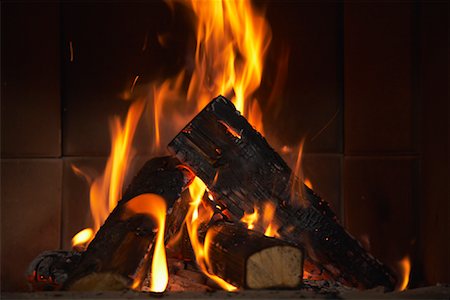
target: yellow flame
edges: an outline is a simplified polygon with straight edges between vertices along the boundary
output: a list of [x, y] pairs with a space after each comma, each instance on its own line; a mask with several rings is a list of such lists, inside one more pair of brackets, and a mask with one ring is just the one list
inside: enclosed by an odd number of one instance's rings
[[95, 179], [92, 183], [90, 189], [90, 209], [94, 224], [93, 231], [95, 234], [116, 205], [122, 194], [122, 188], [125, 176], [131, 161], [134, 156], [132, 150], [132, 140], [139, 120], [144, 108], [144, 101], [136, 101], [130, 106], [124, 125], [117, 116], [111, 120], [111, 133], [112, 137], [111, 152], [102, 176]]
[[[136, 214], [145, 214], [154, 219], [157, 224], [157, 234], [154, 249], [151, 270], [151, 282], [150, 291], [155, 292], [163, 292], [166, 288], [168, 281], [168, 272], [165, 247], [164, 242], [165, 221], [166, 215], [166, 202], [161, 196], [154, 194], [142, 194], [132, 199], [125, 204], [125, 208]], [[140, 278], [136, 278], [131, 287], [137, 288], [140, 284]]]
[[401, 282], [399, 283], [398, 290], [403, 291], [407, 289], [409, 282], [410, 273], [411, 269], [411, 264], [409, 256], [407, 255], [399, 262], [399, 266], [402, 278], [401, 277]]
[[198, 230], [200, 225], [209, 221], [213, 214], [213, 210], [206, 208], [200, 209], [200, 205], [202, 202], [202, 198], [206, 190], [206, 185], [197, 176], [188, 188], [192, 199], [186, 218], [186, 225], [191, 244], [195, 254], [196, 261], [202, 272], [224, 289], [228, 291], [237, 291], [236, 287], [228, 283], [221, 278], [209, 272], [209, 261], [208, 257], [209, 243], [211, 238], [207, 236], [204, 243], [201, 242], [198, 237]]
[[94, 233], [92, 229], [88, 228], [86, 228], [75, 235], [72, 239], [72, 246], [73, 248], [80, 247], [85, 248], [86, 245], [90, 243], [94, 236]]
[[256, 101], [252, 96], [261, 83], [264, 58], [271, 40], [271, 32], [267, 22], [261, 13], [254, 9], [250, 1], [233, 0], [223, 1], [201, 1], [193, 0], [189, 3], [197, 18], [197, 44], [195, 58], [195, 69], [191, 79], [188, 91], [188, 99], [196, 101], [199, 110], [214, 97], [220, 94], [230, 97], [239, 111], [251, 121], [257, 121], [258, 124], [252, 123], [258, 130], [262, 131], [261, 113], [257, 106]]
[[254, 229], [255, 225], [258, 221], [259, 217], [258, 209], [255, 206], [253, 213], [244, 213], [244, 215], [241, 219], [240, 221], [247, 224], [247, 228], [251, 230]]
[[269, 237], [275, 237], [277, 234], [278, 227], [274, 222], [274, 220], [273, 220], [276, 209], [275, 205], [271, 202], [267, 201], [264, 206], [263, 219], [264, 227], [266, 227], [264, 234], [265, 235]]

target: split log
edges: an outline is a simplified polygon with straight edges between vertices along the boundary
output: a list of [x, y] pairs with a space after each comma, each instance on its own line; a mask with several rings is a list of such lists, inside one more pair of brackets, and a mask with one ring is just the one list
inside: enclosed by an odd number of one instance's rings
[[250, 230], [239, 224], [227, 223], [221, 222], [209, 228], [206, 238], [208, 245], [208, 260], [212, 272], [233, 285], [242, 288], [259, 289], [282, 288], [294, 288], [299, 286], [302, 280], [303, 264], [303, 251], [299, 248], [281, 240], [275, 238], [267, 237], [256, 231]]
[[134, 178], [116, 207], [111, 213], [83, 254], [79, 264], [64, 284], [64, 289], [69, 289], [85, 276], [95, 273], [112, 273], [120, 275], [130, 283], [132, 278], [138, 274], [143, 268], [147, 269], [148, 259], [155, 234], [156, 224], [149, 216], [142, 214], [131, 215], [125, 206], [129, 201], [137, 196], [150, 193], [162, 196], [166, 202], [166, 207], [170, 208], [179, 197], [182, 191], [193, 179], [192, 173], [181, 165], [177, 158], [167, 157], [150, 159]]
[[[260, 207], [269, 200], [277, 207], [274, 218], [275, 222], [281, 226], [278, 231], [280, 238], [305, 247], [307, 262], [327, 272], [335, 279], [347, 285], [363, 288], [372, 288], [380, 285], [391, 291], [394, 287], [396, 280], [391, 271], [363, 249], [359, 242], [355, 239], [339, 224], [335, 215], [329, 208], [327, 203], [297, 179], [282, 158], [272, 149], [264, 138], [247, 121], [226, 98], [219, 96], [208, 104], [169, 144], [169, 150], [193, 170], [195, 174], [203, 180], [216, 200], [218, 205], [224, 209], [224, 213], [234, 221], [240, 220], [245, 212], [251, 212], [255, 206]], [[303, 192], [298, 191], [292, 192], [294, 186], [303, 186]]]

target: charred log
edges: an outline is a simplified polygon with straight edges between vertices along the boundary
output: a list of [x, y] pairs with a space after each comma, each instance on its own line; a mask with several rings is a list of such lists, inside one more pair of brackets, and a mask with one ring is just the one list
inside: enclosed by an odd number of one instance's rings
[[36, 257], [30, 264], [27, 271], [27, 279], [31, 286], [32, 290], [37, 291], [49, 291], [61, 289], [68, 277], [68, 274], [72, 273], [79, 263], [81, 256], [80, 252], [66, 251], [45, 251]]
[[125, 280], [130, 281], [142, 269], [147, 262], [145, 258], [149, 255], [155, 234], [154, 231], [156, 226], [153, 220], [144, 214], [131, 215], [125, 206], [129, 201], [137, 196], [144, 194], [156, 194], [163, 197], [169, 209], [179, 197], [182, 191], [192, 180], [192, 173], [181, 166], [177, 159], [170, 157], [153, 158], [147, 162], [132, 181], [124, 195], [98, 232], [83, 254], [77, 267], [70, 275], [64, 285], [64, 289], [69, 289], [85, 276], [95, 273], [111, 273], [122, 276]]
[[209, 263], [212, 272], [233, 285], [242, 288], [258, 289], [281, 288], [294, 288], [299, 286], [301, 282], [303, 269], [303, 251], [299, 248], [281, 240], [275, 238], [267, 237], [260, 233], [246, 228], [238, 224], [234, 224], [221, 222], [209, 228], [207, 234]]
[[[193, 170], [195, 174], [205, 182], [217, 203], [233, 221], [239, 221], [245, 212], [251, 212], [255, 206], [262, 206], [267, 200], [272, 201], [277, 208], [274, 219], [280, 226], [278, 233], [282, 239], [302, 246], [306, 249], [307, 261], [328, 273], [335, 279], [348, 285], [364, 288], [371, 288], [380, 285], [391, 291], [394, 287], [396, 280], [389, 269], [364, 250], [360, 243], [347, 233], [343, 227], [339, 224], [335, 215], [329, 208], [327, 203], [297, 179], [282, 158], [272, 149], [264, 138], [247, 121], [226, 98], [219, 96], [206, 106], [169, 144], [170, 151]], [[296, 186], [302, 186], [301, 191], [292, 192]]]

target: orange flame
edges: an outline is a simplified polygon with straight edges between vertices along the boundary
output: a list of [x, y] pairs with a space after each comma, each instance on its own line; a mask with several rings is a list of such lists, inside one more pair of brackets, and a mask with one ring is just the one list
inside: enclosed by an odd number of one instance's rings
[[72, 248], [76, 249], [78, 248], [82, 250], [84, 250], [89, 243], [90, 243], [94, 236], [94, 231], [90, 228], [86, 228], [75, 235], [72, 239]]
[[[301, 163], [303, 154], [303, 148], [305, 139], [302, 139], [299, 146], [298, 151], [295, 167], [292, 173], [291, 182], [291, 199], [299, 199], [291, 204], [295, 205], [300, 206], [303, 204], [301, 199], [302, 199], [301, 195], [303, 195], [304, 190], [302, 182], [303, 182], [303, 175], [301, 167]], [[298, 193], [298, 197], [296, 196]]]
[[276, 209], [275, 205], [271, 202], [266, 202], [264, 207], [263, 220], [264, 225], [266, 228], [264, 235], [268, 236], [269, 237], [275, 237], [277, 234], [278, 226], [275, 224], [273, 219]]
[[399, 266], [402, 278], [398, 286], [398, 290], [401, 291], [403, 291], [407, 289], [409, 282], [410, 273], [411, 269], [411, 264], [409, 256], [407, 255], [399, 262]]
[[124, 179], [133, 155], [131, 144], [139, 120], [144, 108], [144, 101], [137, 101], [131, 104], [124, 126], [118, 117], [113, 118], [111, 122], [111, 132], [112, 136], [111, 153], [102, 176], [95, 179], [90, 188], [90, 208], [94, 223], [93, 233], [96, 233], [116, 205], [121, 196]]
[[313, 186], [311, 182], [308, 178], [305, 178], [304, 183], [308, 188], [313, 189]]
[[251, 230], [254, 229], [256, 221], [257, 222], [259, 218], [259, 215], [258, 210], [255, 206], [253, 213], [244, 213], [244, 215], [241, 219], [240, 221], [245, 223], [247, 224], [247, 228]]
[[[191, 79], [188, 91], [188, 99], [198, 101], [197, 106], [199, 110], [214, 97], [220, 94], [231, 98], [239, 111], [251, 121], [261, 120], [261, 114], [252, 96], [260, 84], [262, 76], [264, 58], [271, 39], [270, 29], [262, 14], [254, 10], [250, 1], [231, 0], [227, 1], [201, 1], [191, 0], [190, 5], [197, 17], [197, 44], [195, 58], [195, 69]], [[252, 123], [258, 130], [262, 130], [262, 124]]]
[[[156, 194], [142, 194], [132, 199], [125, 204], [125, 208], [136, 214], [145, 214], [154, 219], [157, 224], [157, 232], [156, 241], [154, 245], [154, 250], [151, 271], [151, 282], [150, 291], [155, 292], [163, 292], [166, 288], [168, 281], [168, 272], [165, 248], [164, 243], [165, 219], [166, 217], [166, 203], [163, 197]], [[134, 281], [132, 285], [133, 288], [137, 288], [141, 283], [141, 279], [137, 277]]]
[[237, 291], [236, 287], [228, 283], [221, 278], [209, 272], [209, 261], [208, 254], [211, 237], [206, 236], [204, 243], [200, 242], [197, 232], [201, 224], [209, 221], [213, 214], [213, 210], [206, 208], [200, 209], [200, 205], [202, 202], [202, 198], [206, 190], [206, 185], [197, 176], [188, 188], [192, 199], [186, 218], [186, 225], [191, 244], [195, 254], [196, 261], [202, 272], [224, 289], [228, 291]]

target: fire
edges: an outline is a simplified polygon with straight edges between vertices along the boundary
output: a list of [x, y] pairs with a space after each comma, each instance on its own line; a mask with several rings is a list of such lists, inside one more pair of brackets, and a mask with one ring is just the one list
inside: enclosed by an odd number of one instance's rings
[[[244, 216], [239, 220], [246, 224], [248, 229], [253, 230], [262, 228], [265, 235], [269, 237], [273, 237], [277, 236], [278, 227], [273, 219], [276, 209], [275, 204], [268, 200], [261, 209], [254, 207], [254, 211], [251, 213], [244, 213]], [[261, 219], [260, 212], [262, 210], [262, 217]]]
[[[151, 270], [151, 282], [150, 291], [155, 292], [163, 292], [166, 288], [168, 281], [168, 272], [165, 247], [164, 242], [165, 223], [166, 213], [166, 202], [161, 196], [154, 194], [142, 194], [132, 199], [126, 203], [125, 208], [136, 214], [145, 214], [154, 219], [157, 224], [157, 232], [153, 255]], [[139, 286], [141, 279], [137, 277], [133, 283], [132, 287], [135, 288]]]
[[308, 178], [305, 178], [304, 183], [308, 188], [313, 189], [313, 186], [311, 182]]
[[411, 264], [409, 256], [407, 255], [399, 262], [399, 266], [401, 274], [401, 278], [402, 277], [398, 287], [398, 290], [403, 291], [407, 289], [409, 282], [410, 273], [411, 269]]
[[[293, 169], [291, 180], [291, 199], [298, 199], [295, 203], [293, 200], [293, 204], [299, 206], [303, 205], [301, 195], [305, 194], [304, 193], [304, 188], [302, 183], [303, 181], [303, 175], [301, 167], [301, 163], [303, 154], [303, 148], [305, 139], [303, 138], [300, 143], [299, 147], [298, 148], [298, 152], [294, 170]], [[295, 197], [298, 192], [299, 197]]]
[[208, 256], [209, 244], [211, 240], [211, 237], [206, 236], [203, 244], [199, 239], [198, 230], [200, 225], [209, 221], [214, 213], [210, 208], [205, 208], [200, 206], [202, 202], [202, 198], [206, 190], [206, 185], [197, 176], [188, 188], [192, 199], [186, 218], [186, 225], [191, 244], [194, 251], [197, 263], [203, 273], [213, 280], [224, 289], [228, 291], [237, 291], [236, 287], [228, 283], [221, 278], [209, 272], [209, 261]]
[[254, 229], [255, 225], [255, 224], [258, 220], [259, 217], [258, 210], [257, 208], [254, 208], [254, 212], [252, 213], [244, 213], [244, 216], [239, 220], [247, 224], [247, 228], [250, 229]]
[[[117, 116], [112, 119], [110, 125], [112, 137], [111, 149], [111, 153], [102, 176], [95, 179], [91, 185], [90, 190], [90, 208], [94, 223], [94, 228], [90, 229], [95, 234], [106, 219], [111, 211], [113, 210], [121, 196], [123, 183], [129, 164], [133, 158], [132, 145], [132, 140], [139, 120], [144, 109], [144, 101], [138, 101], [131, 104], [124, 125]], [[82, 172], [75, 167], [76, 172]], [[74, 247], [79, 244], [73, 244]]]
[[[264, 59], [271, 40], [271, 32], [269, 26], [262, 13], [254, 9], [250, 1], [233, 0], [225, 1], [193, 1], [180, 3], [190, 6], [197, 18], [195, 65], [191, 78], [187, 78], [184, 70], [175, 77], [164, 79], [151, 84], [150, 104], [146, 107], [150, 110], [144, 115], [151, 118], [154, 154], [162, 152], [165, 138], [174, 136], [172, 131], [178, 132], [192, 115], [199, 112], [211, 99], [221, 94], [232, 100], [238, 109], [258, 131], [263, 132], [262, 112], [259, 103], [254, 94], [261, 83]], [[121, 196], [124, 179], [133, 156], [132, 141], [139, 120], [144, 112], [144, 101], [133, 101], [124, 124], [116, 117], [111, 121], [112, 140], [111, 153], [102, 176], [93, 180], [90, 189], [90, 204], [94, 225], [91, 231], [95, 234], [116, 205]], [[212, 209], [201, 206], [201, 200], [206, 188], [199, 178], [189, 187], [193, 201], [186, 217], [186, 224], [198, 264], [204, 273], [215, 281], [226, 290], [232, 291], [237, 289], [208, 271], [208, 242], [212, 237], [207, 236], [204, 245], [199, 241], [197, 232], [200, 224], [209, 221], [213, 213]], [[124, 98], [130, 99], [142, 80], [136, 75]], [[272, 236], [276, 233], [276, 226], [267, 220], [266, 234]], [[159, 274], [159, 268], [166, 269], [165, 262], [158, 266], [152, 263], [152, 274]], [[165, 288], [165, 284], [152, 282], [152, 288], [160, 290]], [[242, 138], [239, 133], [230, 128], [229, 132], [237, 138]], [[164, 230], [159, 227], [157, 240]], [[162, 251], [160, 246], [156, 246], [155, 251]], [[145, 41], [142, 52], [148, 47]], [[187, 91], [182, 90], [187, 82]], [[164, 39], [158, 39], [162, 44]]]
[[267, 202], [264, 207], [263, 220], [264, 225], [266, 228], [264, 234], [265, 235], [269, 237], [275, 237], [277, 234], [278, 227], [274, 222], [274, 220], [273, 220], [276, 209], [275, 205], [271, 202]]
[[229, 1], [199, 1], [193, 0], [189, 3], [197, 18], [197, 44], [195, 56], [195, 69], [191, 79], [188, 91], [188, 100], [197, 101], [198, 111], [214, 97], [221, 94], [231, 98], [237, 108], [258, 130], [262, 130], [261, 113], [257, 101], [252, 95], [259, 86], [262, 78], [264, 58], [271, 40], [271, 32], [267, 22], [261, 13], [254, 10], [250, 1], [233, 0]]
[[72, 247], [74, 248], [78, 248], [85, 249], [86, 247], [94, 237], [94, 233], [92, 229], [90, 228], [86, 228], [75, 235], [72, 239]]

